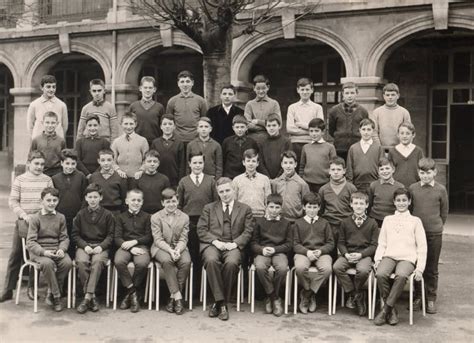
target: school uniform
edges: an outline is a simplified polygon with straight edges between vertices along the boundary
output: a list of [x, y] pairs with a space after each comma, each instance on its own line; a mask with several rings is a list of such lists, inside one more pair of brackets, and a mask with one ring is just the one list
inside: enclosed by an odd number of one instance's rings
[[166, 188], [170, 187], [170, 182], [168, 177], [158, 172], [151, 174], [144, 172], [141, 177], [137, 180], [133, 180], [133, 187], [142, 190], [144, 196], [143, 201], [143, 205], [142, 210], [150, 214], [153, 214], [163, 208], [161, 201], [162, 201], [161, 192]]
[[92, 115], [98, 115], [100, 122], [98, 133], [99, 137], [106, 138], [109, 142], [113, 142], [118, 137], [120, 132], [118, 119], [114, 105], [107, 101], [104, 100], [100, 101], [91, 101], [82, 108], [77, 129], [77, 135], [76, 140], [88, 136], [88, 132], [86, 126], [86, 119]]
[[125, 205], [125, 201], [126, 195], [128, 189], [127, 184], [127, 180], [119, 176], [116, 172], [112, 170], [108, 173], [105, 173], [100, 170], [94, 172], [89, 179], [89, 184], [93, 183], [97, 183], [102, 189], [102, 194], [103, 198], [100, 205], [117, 215], [119, 213], [124, 209]]
[[134, 175], [140, 168], [144, 159], [145, 153], [150, 149], [147, 140], [143, 137], [134, 132], [129, 135], [124, 133], [112, 142], [111, 149], [114, 153], [115, 161], [118, 167], [119, 168], [126, 173], [128, 178], [134, 178]]
[[[223, 162], [222, 151], [220, 144], [213, 139], [209, 137], [205, 141], [198, 137], [189, 142], [187, 146], [186, 156], [186, 160], [189, 161], [189, 156], [198, 153], [202, 152], [204, 156], [204, 167], [203, 172], [208, 175], [214, 176], [217, 181], [222, 175]], [[187, 167], [187, 173], [191, 172], [189, 165]]]
[[167, 139], [163, 137], [156, 138], [152, 143], [150, 149], [153, 149], [159, 152], [160, 156], [160, 164], [157, 171], [165, 175], [169, 178], [170, 182], [173, 187], [177, 186], [181, 178], [185, 176], [186, 166], [186, 157], [184, 143], [178, 140], [175, 135], [174, 135]]
[[243, 159], [243, 154], [246, 150], [251, 149], [258, 151], [258, 146], [256, 142], [251, 138], [246, 135], [239, 137], [236, 135], [235, 135], [225, 138], [222, 144], [223, 164], [223, 176], [228, 177], [232, 179], [241, 174], [245, 172], [245, 168], [242, 163]]
[[215, 140], [220, 144], [222, 144], [226, 138], [233, 135], [234, 133], [232, 128], [233, 124], [232, 125], [233, 118], [237, 115], [243, 115], [244, 111], [240, 108], [232, 104], [228, 107], [226, 107], [222, 104], [210, 108], [207, 112], [207, 115], [211, 120], [213, 130], [210, 135]]
[[371, 183], [369, 189], [369, 201], [370, 207], [369, 216], [377, 221], [380, 228], [385, 217], [394, 213], [396, 209], [393, 200], [393, 195], [395, 191], [400, 188], [404, 188], [403, 184], [391, 178], [390, 180], [385, 181], [380, 179]]
[[394, 179], [401, 183], [407, 188], [412, 184], [419, 181], [418, 170], [418, 161], [424, 157], [423, 151], [416, 145], [411, 152], [405, 157], [396, 146], [389, 150], [388, 159], [392, 161], [395, 167], [395, 171], [393, 175]]
[[44, 131], [43, 121], [45, 112], [53, 112], [57, 114], [58, 118], [58, 124], [55, 131], [58, 136], [64, 138], [68, 128], [68, 114], [66, 104], [61, 100], [55, 96], [48, 98], [43, 95], [29, 103], [27, 114], [27, 127], [32, 139], [39, 135]]
[[303, 146], [299, 169], [299, 174], [308, 184], [312, 192], [318, 192], [322, 185], [326, 184], [329, 180], [329, 171], [330, 161], [337, 156], [335, 148], [332, 144], [328, 143], [322, 139]]
[[373, 134], [373, 139], [379, 142], [383, 148], [389, 148], [398, 144], [399, 140], [397, 136], [399, 126], [404, 122], [411, 122], [410, 112], [403, 107], [397, 104], [394, 106], [388, 106], [385, 104], [376, 108], [369, 117], [375, 124], [375, 128]]
[[261, 142], [259, 149], [259, 158], [261, 166], [262, 173], [266, 175], [271, 179], [275, 179], [280, 173], [281, 169], [281, 154], [286, 151], [291, 150], [291, 144], [290, 140], [286, 137], [279, 134], [275, 136], [271, 136], [267, 134], [267, 135]]
[[110, 149], [110, 142], [105, 138], [97, 136], [90, 136], [81, 138], [76, 141], [76, 145], [75, 149], [77, 153], [78, 158], [77, 163], [77, 169], [83, 173], [87, 176], [95, 172], [100, 166], [98, 162], [99, 154], [100, 151]]
[[146, 100], [142, 99], [132, 103], [129, 107], [129, 111], [135, 113], [137, 120], [137, 126], [135, 132], [139, 135], [144, 136], [147, 140], [149, 145], [157, 138], [162, 134], [160, 126], [160, 122], [161, 118], [164, 113], [164, 109], [163, 105], [153, 100]]
[[353, 183], [359, 191], [366, 192], [372, 182], [378, 180], [378, 164], [381, 157], [383, 157], [383, 151], [379, 143], [371, 139], [367, 142], [362, 140], [352, 145], [348, 152], [347, 161], [346, 176], [347, 180]]
[[236, 200], [249, 206], [252, 210], [253, 215], [256, 217], [262, 217], [265, 213], [267, 196], [271, 194], [271, 185], [268, 177], [257, 172], [252, 176], [247, 173], [244, 173], [234, 178], [232, 183], [234, 187]]
[[[247, 102], [245, 107], [244, 114], [245, 117], [249, 123], [248, 128], [248, 135], [253, 139], [259, 144], [262, 142], [266, 135], [265, 122], [269, 114], [277, 114], [280, 118], [281, 123], [281, 112], [280, 108], [279, 103], [275, 100], [266, 95], [265, 97], [261, 98], [255, 98]], [[256, 118], [259, 122], [256, 124], [252, 124], [251, 121]]]
[[45, 156], [44, 174], [45, 174], [51, 177], [61, 171], [61, 151], [66, 148], [65, 140], [54, 132], [50, 135], [44, 132], [32, 139], [30, 151], [38, 150], [42, 152]]
[[283, 174], [277, 178], [271, 181], [272, 193], [276, 193], [281, 195], [283, 199], [282, 210], [282, 214], [287, 220], [294, 221], [302, 217], [303, 215], [303, 204], [302, 200], [305, 195], [310, 192], [308, 184], [295, 172], [292, 176], [288, 177]]

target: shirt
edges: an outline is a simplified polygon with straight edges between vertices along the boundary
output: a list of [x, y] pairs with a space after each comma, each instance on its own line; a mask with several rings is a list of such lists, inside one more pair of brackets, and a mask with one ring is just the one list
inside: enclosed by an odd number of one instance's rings
[[[291, 142], [298, 143], [307, 143], [312, 142], [308, 132], [308, 125], [311, 120], [315, 118], [319, 118], [324, 120], [324, 116], [322, 106], [310, 100], [309, 99], [306, 103], [301, 100], [291, 105], [288, 108], [286, 125], [287, 131], [290, 135]], [[304, 124], [305, 128], [301, 128], [296, 126], [296, 121]]]
[[371, 139], [367, 141], [363, 140], [360, 141], [361, 148], [364, 153], [367, 153], [368, 150], [373, 143], [373, 139]]
[[250, 132], [265, 131], [265, 121], [269, 114], [275, 113], [279, 116], [281, 122], [281, 112], [280, 107], [277, 101], [267, 96], [263, 98], [259, 99], [256, 98], [247, 102], [246, 107], [245, 105], [244, 115], [249, 122], [255, 119], [259, 120], [257, 125], [249, 123], [248, 127]]
[[56, 132], [60, 137], [64, 137], [68, 128], [68, 116], [66, 104], [55, 96], [52, 98], [46, 98], [44, 95], [35, 100], [29, 105], [27, 113], [27, 128], [30, 133], [32, 138], [34, 138], [39, 135], [44, 131], [43, 120], [45, 113], [50, 111], [56, 113], [58, 117], [58, 124], [56, 128]]

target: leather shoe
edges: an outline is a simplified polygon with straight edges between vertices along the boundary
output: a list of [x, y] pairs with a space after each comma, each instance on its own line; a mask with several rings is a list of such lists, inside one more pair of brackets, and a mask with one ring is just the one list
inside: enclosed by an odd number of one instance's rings
[[283, 310], [281, 300], [282, 299], [278, 298], [273, 302], [273, 314], [278, 317], [279, 317], [283, 314]]
[[213, 318], [218, 317], [219, 313], [219, 309], [216, 303], [215, 303], [210, 307], [209, 312], [209, 317]]
[[54, 297], [53, 300], [53, 307], [54, 311], [59, 312], [61, 312], [63, 309], [62, 302], [61, 304], [61, 299], [59, 296], [58, 298]]
[[81, 314], [83, 314], [87, 312], [90, 306], [90, 299], [84, 298], [81, 302], [77, 308], [77, 312]]
[[89, 305], [89, 309], [93, 312], [95, 312], [99, 311], [99, 305], [97, 299], [98, 298], [93, 297], [90, 301]]
[[176, 314], [178, 315], [182, 315], [184, 312], [184, 307], [183, 300], [181, 299], [177, 299], [179, 300], [175, 300], [175, 305], [174, 309]]
[[310, 297], [309, 305], [308, 307], [308, 311], [312, 313], [316, 311], [317, 305], [316, 300], [316, 296], [313, 292]]
[[50, 306], [53, 306], [54, 305], [54, 301], [52, 293], [47, 293], [47, 294], [45, 298], [45, 303]]
[[218, 316], [219, 319], [223, 321], [227, 321], [229, 319], [229, 315], [228, 311], [227, 306], [223, 305], [224, 306], [221, 306], [219, 315]]
[[27, 295], [30, 300], [34, 300], [34, 288], [32, 287], [28, 287], [27, 291]]
[[134, 292], [130, 295], [130, 309], [132, 313], [135, 313], [139, 311], [140, 309], [140, 305], [138, 299], [137, 294], [138, 293]]
[[378, 326], [384, 325], [387, 321], [387, 315], [388, 315], [384, 307], [375, 317], [374, 320], [374, 324]]
[[360, 316], [365, 316], [367, 313], [367, 302], [366, 298], [365, 293], [358, 293], [355, 298], [354, 298], [357, 311], [357, 314]]
[[309, 299], [307, 295], [306, 296], [307, 291], [305, 290], [304, 290], [301, 292], [300, 299], [299, 309], [301, 313], [306, 314], [308, 313], [309, 301]]
[[388, 315], [388, 316], [387, 320], [388, 324], [393, 325], [397, 325], [399, 321], [398, 314], [398, 312], [394, 306], [391, 311]]
[[13, 292], [12, 290], [8, 290], [4, 292], [3, 293], [0, 297], [0, 303], [2, 303], [8, 300], [11, 300], [13, 297]]
[[437, 312], [436, 304], [434, 300], [428, 300], [427, 303], [426, 312], [430, 314], [436, 314]]
[[271, 299], [268, 297], [266, 298], [265, 299], [265, 312], [268, 314], [272, 314], [273, 310], [272, 303]]
[[350, 309], [355, 309], [356, 307], [355, 300], [353, 296], [351, 295], [349, 295], [346, 301], [345, 306], [346, 307]]
[[173, 313], [174, 312], [175, 300], [172, 298], [170, 298], [166, 306], [166, 311], [170, 313]]
[[122, 301], [120, 305], [120, 309], [124, 310], [129, 309], [131, 304], [130, 303], [130, 294], [127, 294]]

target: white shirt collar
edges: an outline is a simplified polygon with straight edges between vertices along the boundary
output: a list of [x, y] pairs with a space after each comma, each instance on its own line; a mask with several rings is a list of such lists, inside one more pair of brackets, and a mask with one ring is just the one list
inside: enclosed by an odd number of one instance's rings
[[191, 173], [190, 175], [193, 182], [195, 183], [196, 181], [196, 176], [197, 176], [200, 184], [201, 184], [204, 177], [204, 173], [201, 172], [201, 173], [197, 175], [195, 174]]
[[222, 103], [222, 106], [224, 110], [228, 115], [230, 111], [230, 110], [232, 106], [232, 102], [229, 106], [227, 106]]
[[302, 106], [308, 106], [312, 104], [314, 102], [310, 99], [306, 102], [304, 102], [300, 99], [298, 102], [299, 105]]
[[423, 188], [423, 186], [428, 185], [432, 187], [434, 187], [435, 183], [435, 180], [432, 180], [432, 181], [428, 183], [424, 183], [421, 181], [420, 180], [420, 184]]
[[52, 214], [56, 215], [56, 210], [51, 211], [53, 212], [47, 212], [43, 207], [41, 210], [41, 215], [45, 215]]
[[366, 141], [362, 139], [361, 140], [360, 142], [362, 146], [363, 145], [369, 146], [373, 144], [373, 139], [371, 138], [370, 140]]
[[321, 138], [317, 141], [312, 141], [312, 143], [320, 143], [320, 144], [325, 142], [324, 138]]
[[398, 216], [408, 216], [410, 215], [410, 211], [409, 210], [403, 211], [405, 212], [400, 212], [396, 210], [394, 214]]
[[[231, 214], [233, 210], [233, 205], [234, 207], [235, 200], [233, 200], [228, 204], [229, 206], [229, 214]], [[222, 203], [222, 208], [224, 212], [227, 204], [223, 202], [220, 203]]]
[[319, 216], [315, 216], [314, 218], [310, 218], [307, 214], [306, 216], [305, 214], [304, 219], [307, 223], [311, 224], [311, 220], [317, 221], [319, 218]]

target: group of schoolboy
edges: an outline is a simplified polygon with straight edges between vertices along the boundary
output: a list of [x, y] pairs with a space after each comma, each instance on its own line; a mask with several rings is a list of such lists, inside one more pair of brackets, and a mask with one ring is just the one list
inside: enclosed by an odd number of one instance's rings
[[[31, 103], [28, 113], [28, 127], [33, 134], [26, 172], [14, 180], [8, 204], [18, 217], [4, 288], [0, 301], [11, 300], [22, 259], [21, 235], [26, 236], [26, 245], [33, 261], [37, 262], [48, 283], [46, 301], [57, 311], [62, 311], [61, 296], [64, 281], [74, 257], [85, 296], [76, 310], [81, 313], [100, 309], [95, 294], [101, 273], [111, 258], [126, 292], [119, 308], [137, 312], [140, 307], [140, 290], [152, 258], [162, 265], [170, 296], [166, 309], [177, 314], [185, 312], [182, 291], [192, 263], [196, 281], [208, 247], [214, 246], [225, 255], [249, 253], [266, 294], [265, 312], [282, 316], [281, 287], [293, 255], [295, 271], [301, 286], [299, 309], [303, 313], [316, 311], [316, 294], [333, 271], [347, 294], [347, 306], [362, 316], [367, 313], [367, 300], [363, 288], [373, 267], [384, 306], [375, 318], [375, 324], [398, 324], [398, 316], [395, 305], [408, 277], [413, 273], [418, 282], [424, 277], [428, 299], [427, 313], [436, 313], [438, 270], [443, 228], [448, 210], [446, 189], [435, 180], [437, 170], [433, 159], [423, 157], [423, 151], [413, 143], [415, 130], [407, 110], [397, 104], [400, 89], [394, 84], [387, 84], [383, 90], [385, 104], [369, 114], [356, 100], [358, 91], [354, 82], [342, 86], [342, 102], [329, 110], [326, 124], [321, 106], [310, 99], [314, 91], [312, 81], [306, 78], [298, 80], [296, 90], [301, 99], [288, 107], [286, 128], [289, 137], [280, 133], [282, 123], [279, 103], [268, 96], [269, 80], [260, 74], [253, 79], [256, 98], [247, 103], [244, 111], [233, 104], [235, 89], [229, 85], [221, 89], [222, 104], [208, 110], [205, 99], [191, 91], [195, 80], [190, 72], [184, 71], [178, 75], [179, 94], [169, 100], [166, 109], [153, 99], [156, 88], [155, 78], [144, 76], [140, 85], [141, 99], [133, 103], [121, 119], [121, 131], [113, 104], [105, 100], [105, 86], [103, 80], [92, 80], [89, 87], [93, 100], [83, 108], [79, 123], [75, 150], [65, 149], [64, 137], [68, 124], [64, 102], [55, 97], [56, 79], [46, 75], [41, 82], [43, 96]], [[209, 234], [202, 227], [210, 202], [221, 207], [222, 240], [204, 244]], [[247, 236], [232, 237], [233, 214], [236, 204], [246, 204], [252, 211], [252, 234]], [[218, 307], [212, 306], [209, 315], [227, 320], [227, 294]], [[421, 290], [418, 286], [415, 309], [421, 305]], [[355, 267], [356, 273], [352, 279], [345, 271]], [[127, 267], [131, 261], [136, 265], [132, 274]], [[334, 142], [327, 142], [326, 127]], [[219, 265], [225, 277], [226, 262]], [[30, 281], [27, 295], [33, 296]], [[390, 280], [392, 272], [396, 275], [392, 286]]]

